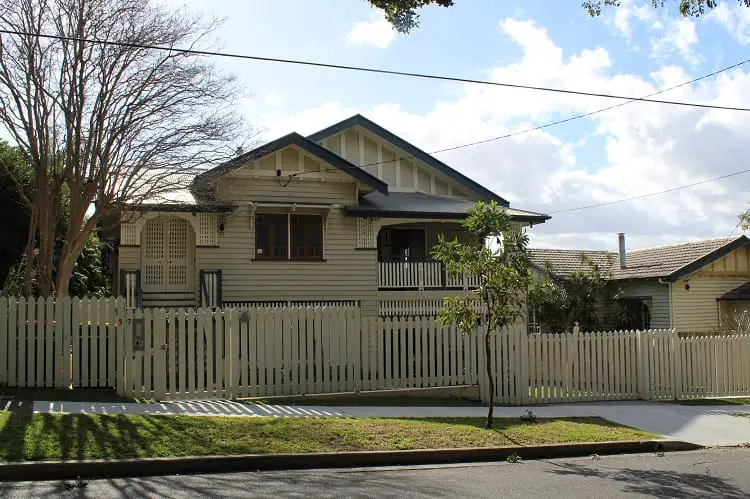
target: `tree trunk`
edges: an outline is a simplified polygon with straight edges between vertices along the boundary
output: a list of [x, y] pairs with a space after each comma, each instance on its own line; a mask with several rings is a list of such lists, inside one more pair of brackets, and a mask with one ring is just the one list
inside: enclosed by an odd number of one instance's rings
[[488, 385], [490, 393], [488, 407], [488, 412], [486, 426], [487, 430], [493, 427], [494, 394], [495, 390], [495, 384], [492, 369], [491, 347], [490, 336], [490, 329], [488, 325], [485, 335], [485, 346], [486, 368], [486, 372], [488, 380]]
[[31, 287], [34, 269], [34, 255], [37, 226], [37, 214], [36, 205], [32, 204], [28, 227], [27, 241], [24, 260], [24, 272], [23, 295], [27, 298], [31, 296]]

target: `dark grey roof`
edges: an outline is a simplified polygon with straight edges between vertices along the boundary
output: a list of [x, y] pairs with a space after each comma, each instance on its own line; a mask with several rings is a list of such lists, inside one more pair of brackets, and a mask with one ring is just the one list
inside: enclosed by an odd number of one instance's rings
[[386, 183], [371, 174], [321, 146], [315, 142], [295, 132], [268, 143], [196, 176], [190, 188], [199, 192], [205, 189], [206, 184], [230, 172], [240, 168], [253, 161], [290, 145], [294, 145], [302, 149], [346, 173], [377, 191], [387, 193], [389, 188]]
[[750, 281], [744, 284], [743, 284], [719, 297], [718, 300], [750, 300]]
[[500, 196], [462, 174], [429, 154], [361, 115], [358, 114], [315, 133], [309, 136], [310, 140], [317, 142], [357, 125], [384, 139], [447, 176], [476, 194], [489, 200], [493, 200], [504, 207], [508, 207], [510, 203]]
[[[391, 192], [387, 195], [377, 192], [372, 192], [361, 197], [359, 204], [345, 207], [347, 214], [354, 216], [375, 216], [383, 218], [429, 218], [452, 219], [463, 219], [470, 208], [477, 203], [471, 201], [448, 197], [430, 195], [416, 192]], [[541, 223], [550, 218], [548, 215], [505, 207], [506, 211], [517, 221], [535, 223]]]
[[750, 244], [750, 239], [744, 236], [712, 239], [630, 251], [626, 253], [626, 268], [620, 268], [617, 253], [597, 251], [532, 249], [531, 254], [532, 262], [541, 268], [547, 260], [551, 263], [555, 274], [563, 276], [577, 270], [584, 270], [581, 260], [582, 253], [600, 265], [606, 257], [612, 261], [611, 267], [601, 269], [611, 273], [612, 279], [619, 280], [666, 277], [674, 281], [693, 273], [735, 250]]

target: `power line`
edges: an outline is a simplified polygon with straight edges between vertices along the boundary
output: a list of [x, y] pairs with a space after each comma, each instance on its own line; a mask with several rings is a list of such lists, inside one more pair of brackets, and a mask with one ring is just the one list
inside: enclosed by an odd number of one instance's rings
[[[589, 112], [577, 115], [529, 128], [519, 130], [502, 135], [459, 145], [428, 152], [426, 154], [431, 155], [479, 145], [528, 133], [580, 119], [604, 112], [612, 109], [621, 107], [655, 95], [661, 94], [675, 89], [695, 83], [749, 63], [750, 59], [746, 59], [715, 71], [658, 91], [649, 94], [640, 99], [634, 99]], [[408, 155], [385, 161], [363, 164], [359, 167], [376, 166], [383, 165], [407, 159], [415, 159], [416, 155]], [[339, 170], [334, 168], [332, 169], [327, 169], [316, 172], [301, 172], [289, 175], [290, 180], [286, 185], [290, 182], [291, 178], [307, 174], [316, 173], [322, 173]]]
[[[0, 29], [0, 34], [27, 36], [64, 41], [71, 41], [181, 53], [185, 54], [249, 60], [326, 68], [436, 80], [486, 85], [509, 88], [622, 100], [626, 102], [591, 112], [493, 138], [434, 151], [430, 155], [481, 144], [526, 133], [589, 116], [634, 102], [646, 102], [709, 109], [750, 112], [750, 108], [746, 108], [654, 99], [648, 98], [676, 88], [687, 85], [750, 62], [746, 60], [687, 82], [641, 97], [636, 97], [527, 85], [506, 83], [422, 73], [400, 71], [299, 60], [266, 57], [224, 52], [170, 47], [158, 45], [122, 42], [70, 36], [35, 33], [17, 30]], [[604, 203], [548, 212], [550, 214], [557, 214], [607, 206], [668, 193], [749, 172], [750, 168], [741, 171], [665, 190]], [[397, 160], [413, 158], [414, 156], [404, 158], [397, 158]], [[289, 181], [300, 173], [291, 175]], [[374, 163], [365, 167], [384, 163]], [[327, 169], [320, 172], [330, 171], [334, 169]]]
[[737, 107], [643, 98], [629, 96], [528, 85], [507, 83], [423, 73], [389, 70], [360, 66], [356, 66], [291, 59], [276, 58], [215, 51], [171, 47], [158, 45], [125, 42], [61, 35], [54, 35], [16, 30], [0, 29], [0, 34], [27, 36], [64, 41], [71, 41], [103, 45], [116, 46], [172, 52], [186, 54], [259, 61], [353, 71], [445, 81], [486, 85], [509, 88], [549, 92], [592, 97], [644, 102], [719, 110], [750, 112], [750, 108]]
[[749, 172], [749, 169], [739, 171], [717, 177], [679, 186], [672, 188], [656, 192], [630, 197], [613, 201], [579, 207], [548, 212], [549, 215], [556, 214], [565, 213], [607, 206], [634, 200], [646, 198], [668, 193], [724, 179]]

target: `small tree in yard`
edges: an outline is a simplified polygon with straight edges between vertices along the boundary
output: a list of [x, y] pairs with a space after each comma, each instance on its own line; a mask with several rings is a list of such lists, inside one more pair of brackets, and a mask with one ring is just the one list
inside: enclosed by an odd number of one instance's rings
[[479, 276], [479, 288], [465, 295], [446, 299], [438, 319], [443, 326], [455, 324], [462, 334], [471, 334], [479, 322], [484, 329], [485, 368], [490, 391], [488, 405], [487, 428], [492, 428], [495, 383], [492, 360], [491, 335], [512, 324], [524, 316], [526, 307], [526, 294], [531, 278], [527, 252], [528, 236], [513, 225], [511, 218], [503, 208], [494, 202], [486, 203], [480, 202], [470, 209], [462, 225], [472, 236], [471, 242], [448, 241], [441, 235], [433, 251], [434, 258], [446, 265], [446, 273], [451, 277], [458, 277], [465, 274]]

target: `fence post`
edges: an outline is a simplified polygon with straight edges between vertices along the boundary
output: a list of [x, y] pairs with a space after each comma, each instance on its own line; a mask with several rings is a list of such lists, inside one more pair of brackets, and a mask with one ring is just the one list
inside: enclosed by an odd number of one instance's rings
[[[166, 379], [167, 365], [166, 322], [167, 318], [164, 309], [160, 309], [155, 312], [153, 320], [153, 350], [151, 367], [153, 374], [153, 384], [154, 399], [158, 401], [164, 400], [166, 396]], [[147, 372], [146, 376], [152, 374]]]
[[649, 351], [648, 336], [648, 332], [638, 330], [636, 331], [637, 341], [637, 364], [640, 398], [643, 400], [649, 400], [649, 386], [650, 382], [648, 366], [648, 357]]
[[681, 392], [682, 384], [681, 353], [679, 336], [676, 330], [672, 329], [670, 332], [670, 340], [669, 345], [670, 349], [672, 376], [670, 377], [672, 385], [672, 395], [674, 400], [678, 400], [682, 396]]
[[519, 334], [520, 338], [520, 349], [521, 359], [519, 372], [517, 373], [521, 378], [520, 390], [521, 404], [526, 406], [530, 401], [529, 392], [530, 388], [529, 377], [529, 333], [527, 327], [526, 331], [521, 330]]

